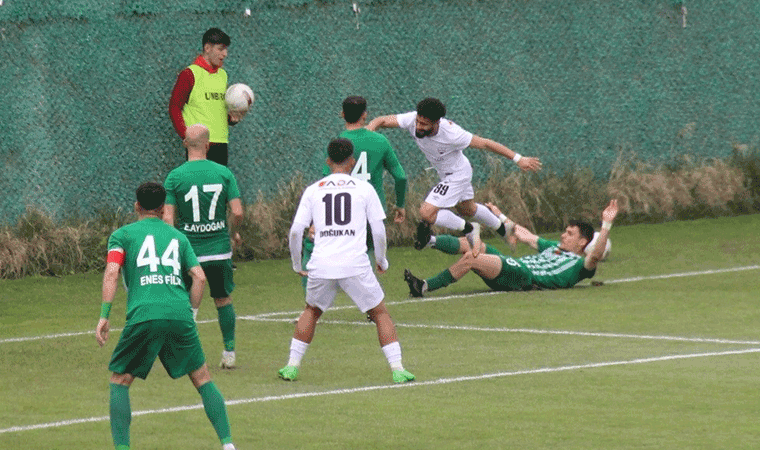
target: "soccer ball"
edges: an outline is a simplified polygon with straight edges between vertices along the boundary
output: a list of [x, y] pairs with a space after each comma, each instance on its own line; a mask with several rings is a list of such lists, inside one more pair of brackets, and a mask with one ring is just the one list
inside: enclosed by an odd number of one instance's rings
[[[590, 243], [586, 246], [585, 251], [586, 255], [589, 255], [593, 251], [599, 236], [599, 232], [594, 232], [594, 235]], [[608, 236], [606, 244], [605, 249], [602, 255], [601, 260], [606, 260], [610, 252], [611, 248], [611, 240]]]
[[226, 91], [225, 96], [225, 101], [228, 111], [243, 113], [247, 113], [255, 99], [254, 94], [250, 87], [242, 83], [238, 83], [229, 86]]

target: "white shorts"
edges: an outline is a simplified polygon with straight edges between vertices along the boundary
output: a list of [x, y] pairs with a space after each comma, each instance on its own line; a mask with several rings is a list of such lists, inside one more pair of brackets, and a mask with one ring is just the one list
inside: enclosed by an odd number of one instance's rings
[[474, 199], [474, 191], [470, 180], [465, 180], [461, 181], [441, 181], [432, 189], [424, 201], [439, 208], [448, 208], [456, 206], [459, 202]]
[[323, 312], [332, 306], [339, 287], [350, 297], [363, 314], [380, 304], [384, 297], [384, 293], [376, 277], [372, 271], [371, 267], [367, 267], [366, 272], [355, 276], [338, 279], [324, 279], [308, 277], [305, 300], [308, 305], [319, 308]]

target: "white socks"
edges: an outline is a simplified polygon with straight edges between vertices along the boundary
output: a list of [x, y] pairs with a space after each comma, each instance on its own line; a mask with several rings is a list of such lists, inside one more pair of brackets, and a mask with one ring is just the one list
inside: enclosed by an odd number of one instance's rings
[[498, 217], [491, 212], [488, 208], [480, 204], [476, 204], [476, 211], [473, 217], [476, 221], [490, 228], [495, 230], [500, 228], [501, 222]]
[[466, 221], [452, 212], [446, 209], [440, 209], [437, 213], [436, 221], [435, 221], [434, 225], [446, 228], [452, 230], [457, 230], [461, 231], [464, 230]]
[[404, 370], [401, 362], [402, 358], [401, 348], [399, 342], [395, 341], [381, 348], [392, 370]]
[[[437, 214], [435, 225], [449, 229], [462, 231], [464, 229], [466, 221], [448, 209], [440, 209]], [[495, 230], [500, 228], [501, 222], [498, 217], [491, 212], [488, 208], [481, 204], [476, 204], [476, 210], [474, 215], [472, 216], [474, 220], [490, 228]]]
[[289, 360], [287, 364], [288, 366], [292, 366], [299, 367], [302, 359], [308, 348], [309, 344], [296, 339], [292, 338], [291, 342]]

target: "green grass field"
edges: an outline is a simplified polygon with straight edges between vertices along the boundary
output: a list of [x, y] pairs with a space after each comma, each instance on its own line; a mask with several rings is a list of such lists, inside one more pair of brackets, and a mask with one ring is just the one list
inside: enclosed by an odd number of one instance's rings
[[[612, 228], [612, 257], [597, 270], [598, 288], [584, 282], [572, 290], [493, 294], [475, 274], [424, 299], [410, 299], [401, 275], [405, 267], [422, 276], [436, 275], [456, 259], [433, 250], [390, 249], [391, 270], [381, 278], [404, 352], [404, 366], [418, 376], [418, 382], [394, 386], [373, 326], [342, 296], [324, 317], [303, 363], [299, 382], [279, 381], [275, 372], [286, 363], [293, 324], [304, 303], [300, 283], [287, 261], [243, 262], [236, 272], [237, 349], [239, 368], [231, 372], [216, 369], [222, 346], [212, 301], [206, 297], [199, 316], [199, 330], [215, 381], [226, 398], [234, 439], [239, 449], [289, 448], [298, 449], [755, 449], [760, 447], [758, 354], [760, 350], [760, 310], [758, 303], [759, 215], [750, 216]], [[112, 449], [108, 415], [108, 361], [119, 335], [115, 330], [105, 348], [98, 348], [93, 335], [99, 312], [101, 275], [96, 273], [55, 278], [32, 278], [0, 282], [0, 449]], [[170, 380], [159, 363], [145, 382], [138, 380], [131, 387], [133, 449], [219, 449], [219, 444], [189, 380]], [[119, 290], [111, 322], [118, 330], [124, 323], [124, 290]]]

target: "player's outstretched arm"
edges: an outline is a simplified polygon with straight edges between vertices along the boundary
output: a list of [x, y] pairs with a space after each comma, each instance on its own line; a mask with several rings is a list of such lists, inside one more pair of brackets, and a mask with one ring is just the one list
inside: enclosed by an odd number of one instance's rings
[[513, 151], [502, 144], [492, 140], [475, 135], [474, 134], [469, 147], [480, 149], [487, 150], [510, 159], [522, 170], [535, 172], [541, 169], [542, 165], [539, 159], [534, 157], [525, 157]]
[[388, 115], [384, 116], [380, 116], [373, 119], [364, 127], [371, 131], [375, 131], [379, 128], [398, 128], [399, 126], [398, 122], [395, 115]]
[[588, 269], [592, 269], [596, 267], [598, 263], [602, 259], [609, 235], [611, 227], [619, 211], [618, 205], [616, 199], [612, 199], [602, 214], [602, 225], [597, 238], [597, 241], [591, 254], [585, 258], [584, 267]]

